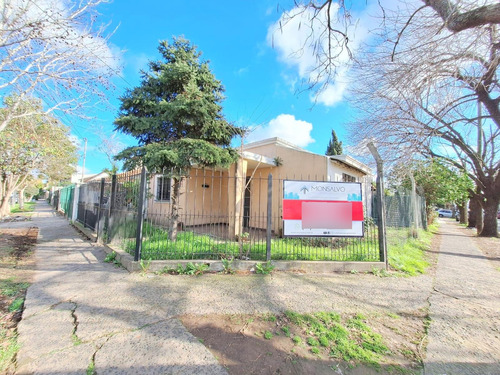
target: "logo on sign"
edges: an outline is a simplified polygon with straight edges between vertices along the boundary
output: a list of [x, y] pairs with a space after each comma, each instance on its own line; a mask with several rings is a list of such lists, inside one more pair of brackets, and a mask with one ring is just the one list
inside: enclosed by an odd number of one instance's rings
[[333, 192], [345, 192], [345, 188], [344, 187], [332, 186], [311, 186], [311, 191]]

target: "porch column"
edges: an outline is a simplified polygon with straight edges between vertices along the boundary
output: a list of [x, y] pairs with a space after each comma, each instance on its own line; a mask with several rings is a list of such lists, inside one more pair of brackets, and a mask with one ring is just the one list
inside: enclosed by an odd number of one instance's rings
[[234, 164], [234, 172], [230, 170], [230, 175], [234, 173], [234, 177], [230, 186], [234, 187], [229, 193], [229, 206], [230, 210], [229, 227], [230, 235], [236, 237], [241, 234], [242, 230], [243, 210], [244, 195], [247, 170], [247, 161], [241, 158]]

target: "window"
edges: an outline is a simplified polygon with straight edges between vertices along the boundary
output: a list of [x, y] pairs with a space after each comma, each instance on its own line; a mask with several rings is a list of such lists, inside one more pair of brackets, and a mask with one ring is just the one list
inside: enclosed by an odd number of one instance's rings
[[157, 201], [170, 201], [170, 197], [171, 185], [170, 178], [163, 176], [157, 176], [156, 179], [156, 192], [155, 196]]
[[345, 182], [356, 182], [356, 177], [350, 175], [345, 173], [343, 173], [342, 176], [342, 181]]

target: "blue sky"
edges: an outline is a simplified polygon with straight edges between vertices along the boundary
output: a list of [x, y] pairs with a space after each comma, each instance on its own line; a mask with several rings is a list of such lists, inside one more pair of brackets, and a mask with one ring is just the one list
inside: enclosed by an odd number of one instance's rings
[[[117, 98], [128, 89], [140, 84], [140, 69], [146, 68], [147, 61], [158, 58], [157, 47], [160, 40], [171, 40], [173, 36], [182, 35], [196, 45], [203, 54], [202, 58], [209, 60], [212, 71], [225, 87], [226, 99], [223, 103], [224, 113], [228, 120], [242, 126], [254, 128], [248, 141], [278, 136], [309, 150], [321, 154], [325, 152], [333, 128], [344, 144], [349, 144], [345, 126], [351, 117], [352, 112], [345, 97], [346, 78], [341, 75], [340, 79], [315, 105], [311, 92], [298, 92], [300, 79], [306, 77], [313, 60], [305, 53], [296, 59], [291, 58], [291, 52], [301, 41], [304, 30], [292, 23], [282, 32], [273, 32], [282, 14], [277, 3], [289, 10], [286, 3], [275, 0], [222, 1], [210, 2], [190, 0], [175, 1], [144, 0], [140, 2], [128, 0], [116, 0], [98, 8], [101, 23], [109, 23], [108, 30], [116, 29], [109, 41], [120, 56], [122, 65], [121, 77], [114, 80], [116, 88], [108, 94], [112, 106], [96, 113], [97, 119], [91, 123], [80, 121], [72, 124], [72, 133], [79, 138], [88, 137], [86, 173], [97, 173], [110, 165], [105, 154], [99, 150], [100, 138], [115, 140], [122, 146], [134, 145], [135, 141], [122, 135], [113, 135], [113, 122], [117, 115], [120, 102]], [[357, 27], [357, 35], [363, 36], [363, 30]], [[367, 9], [359, 9], [360, 15], [366, 14]]]

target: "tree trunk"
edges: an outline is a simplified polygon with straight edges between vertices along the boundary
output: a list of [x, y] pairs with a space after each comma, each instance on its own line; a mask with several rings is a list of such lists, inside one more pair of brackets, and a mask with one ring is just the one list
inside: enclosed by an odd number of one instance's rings
[[25, 188], [18, 190], [19, 198], [18, 196], [19, 205], [19, 209], [22, 210], [24, 209], [24, 196]]
[[459, 218], [460, 223], [465, 223], [464, 213], [465, 211], [465, 207], [463, 203], [461, 205], [457, 203], [457, 209], [460, 219]]
[[480, 207], [480, 206], [477, 195], [470, 198], [469, 205], [468, 226], [470, 228], [475, 228], [477, 224], [477, 212], [479, 211]]
[[459, 206], [460, 218], [460, 223], [462, 224], [466, 224], [468, 221], [467, 200]]
[[500, 194], [497, 194], [493, 191], [487, 193], [483, 204], [484, 210], [484, 217], [482, 230], [478, 232], [480, 237], [498, 237], [498, 232], [497, 213], [499, 205], [500, 199]]
[[10, 213], [9, 197], [7, 196], [3, 196], [5, 197], [0, 197], [0, 219], [5, 217], [9, 215]]
[[171, 217], [170, 221], [171, 225], [169, 233], [169, 240], [174, 241], [176, 240], [178, 229], [179, 208], [180, 186], [183, 178], [173, 178], [173, 190], [171, 196]]

